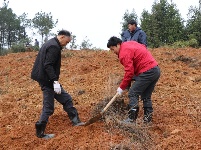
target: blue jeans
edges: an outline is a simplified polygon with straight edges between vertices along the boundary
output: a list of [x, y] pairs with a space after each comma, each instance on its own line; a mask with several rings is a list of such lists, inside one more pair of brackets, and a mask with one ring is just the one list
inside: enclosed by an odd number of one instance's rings
[[137, 77], [135, 82], [132, 85], [130, 89], [128, 94], [129, 100], [129, 108], [137, 108], [139, 107], [138, 102], [139, 104], [139, 96], [141, 96], [141, 98], [143, 101], [143, 105], [144, 109], [149, 109], [150, 114], [152, 112], [153, 112], [151, 96], [157, 82], [160, 77], [160, 68], [157, 66], [141, 74]]

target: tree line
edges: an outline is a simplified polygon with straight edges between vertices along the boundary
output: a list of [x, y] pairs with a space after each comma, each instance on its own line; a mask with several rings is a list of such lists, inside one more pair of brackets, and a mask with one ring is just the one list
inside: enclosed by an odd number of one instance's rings
[[[142, 29], [146, 32], [148, 41], [148, 47], [152, 47], [155, 48], [166, 45], [189, 46], [196, 47], [200, 47], [201, 45], [201, 0], [199, 0], [199, 7], [189, 7], [188, 18], [186, 21], [182, 18], [177, 7], [175, 3], [170, 3], [166, 0], [161, 0], [158, 2], [154, 2], [150, 13], [144, 9], [141, 14], [140, 19], [136, 14], [134, 8], [131, 14], [127, 9], [123, 15], [121, 25], [122, 23], [122, 27], [120, 30], [122, 31], [127, 29], [127, 22], [131, 19], [135, 19], [139, 24]], [[13, 46], [32, 42], [31, 39], [28, 35], [27, 30], [30, 29], [36, 29], [39, 35], [41, 35], [43, 42], [43, 39], [51, 35], [52, 35], [51, 30], [58, 24], [58, 20], [54, 21], [51, 13], [39, 12], [35, 14], [34, 18], [30, 19], [27, 18], [26, 12], [19, 16], [16, 15], [11, 8], [8, 7], [9, 1], [4, 0], [3, 5], [0, 9], [0, 50], [12, 48]], [[79, 47], [76, 43], [76, 36], [72, 35], [72, 40], [69, 46], [72, 49], [80, 48], [81, 49], [99, 49], [91, 46], [92, 45], [87, 37], [83, 41]]]
[[128, 9], [123, 16], [122, 21], [123, 19], [122, 26], [122, 31], [127, 29], [127, 24], [128, 20], [133, 19], [134, 19], [139, 22], [140, 22], [140, 27], [146, 32], [148, 41], [148, 47], [152, 47], [155, 48], [166, 45], [189, 46], [196, 47], [201, 46], [201, 0], [199, 0], [199, 7], [195, 7], [191, 6], [190, 5], [187, 16], [189, 18], [185, 21], [181, 16], [178, 9], [177, 8], [176, 4], [172, 3], [173, 2], [169, 3], [168, 2], [167, 0], [161, 0], [158, 2], [154, 2], [150, 13], [146, 10], [144, 9], [141, 14], [141, 16], [139, 19], [134, 10], [130, 13], [129, 13]]
[[9, 1], [4, 0], [3, 5], [0, 9], [0, 49], [1, 51], [5, 49], [6, 48], [8, 49], [16, 45], [28, 44], [31, 42], [31, 38], [28, 36], [27, 31], [29, 29], [36, 29], [39, 34], [42, 38], [42, 42], [44, 37], [47, 37], [51, 35], [51, 30], [55, 27], [58, 22], [58, 20], [54, 21], [51, 13], [39, 12], [35, 14], [34, 18], [30, 19], [27, 18], [27, 13], [23, 13], [22, 15], [18, 16], [14, 13], [12, 9], [8, 7]]

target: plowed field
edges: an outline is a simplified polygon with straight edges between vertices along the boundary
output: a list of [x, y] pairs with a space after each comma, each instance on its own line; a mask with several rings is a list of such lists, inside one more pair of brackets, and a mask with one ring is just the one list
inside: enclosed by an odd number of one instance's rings
[[[153, 120], [153, 125], [147, 126], [142, 124], [143, 111], [142, 104], [140, 100], [140, 112], [137, 126], [125, 127], [119, 124], [116, 120], [126, 117], [126, 111], [124, 108], [128, 102], [127, 93], [122, 96], [117, 98], [116, 102], [111, 106], [101, 120], [87, 127], [73, 127], [62, 107], [59, 103], [55, 101], [55, 109], [54, 113], [50, 118], [46, 129], [46, 133], [54, 133], [55, 137], [49, 140], [40, 139], [35, 136], [35, 123], [39, 118], [42, 107], [42, 93], [37, 82], [30, 79], [30, 74], [37, 52], [14, 53], [4, 56], [0, 56], [0, 149], [5, 150], [47, 150], [108, 150], [112, 149], [119, 150], [145, 150], [162, 150], [160, 149], [169, 150], [197, 150], [201, 149], [201, 50], [188, 48], [182, 49], [174, 49], [158, 48], [160, 49], [149, 49], [158, 62], [161, 69], [161, 77], [158, 82], [152, 97], [154, 109]], [[63, 86], [73, 98], [74, 105], [78, 110], [81, 120], [85, 122], [102, 109], [114, 95], [124, 74], [123, 66], [120, 64], [116, 55], [108, 51], [101, 51], [83, 50], [79, 51], [67, 50], [62, 51], [62, 65], [60, 78], [60, 82]]]

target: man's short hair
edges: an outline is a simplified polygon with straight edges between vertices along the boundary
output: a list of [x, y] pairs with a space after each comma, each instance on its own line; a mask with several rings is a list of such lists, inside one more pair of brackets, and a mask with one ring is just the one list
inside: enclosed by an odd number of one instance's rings
[[128, 21], [128, 24], [134, 25], [134, 23], [136, 27], [137, 26], [137, 22], [133, 19], [132, 19]]
[[122, 40], [120, 38], [113, 36], [108, 40], [107, 47], [110, 48], [112, 46], [117, 46], [117, 44], [121, 44], [122, 42]]
[[71, 36], [71, 33], [69, 31], [65, 30], [61, 30], [58, 32], [58, 36], [59, 35]]

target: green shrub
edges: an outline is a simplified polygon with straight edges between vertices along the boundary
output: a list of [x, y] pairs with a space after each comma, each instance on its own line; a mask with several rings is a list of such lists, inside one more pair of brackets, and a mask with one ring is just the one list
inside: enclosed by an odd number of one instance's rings
[[197, 48], [199, 45], [198, 41], [195, 39], [190, 39], [188, 42], [188, 46], [190, 47]]
[[39, 51], [40, 48], [37, 46], [31, 46], [31, 50], [32, 49], [35, 51]]
[[8, 50], [4, 48], [2, 49], [0, 49], [0, 56], [3, 56], [7, 54], [8, 52]]
[[172, 45], [173, 48], [183, 48], [188, 46], [188, 43], [185, 41], [176, 41], [178, 42], [174, 42]]
[[197, 40], [193, 38], [194, 39], [191, 39], [187, 41], [178, 41], [172, 44], [172, 47], [175, 48], [179, 48], [190, 47], [197, 48], [199, 45]]
[[24, 44], [18, 43], [20, 44], [13, 44], [11, 47], [11, 52], [16, 53], [21, 52], [25, 52], [26, 50], [26, 46], [25, 48]]

